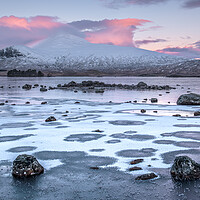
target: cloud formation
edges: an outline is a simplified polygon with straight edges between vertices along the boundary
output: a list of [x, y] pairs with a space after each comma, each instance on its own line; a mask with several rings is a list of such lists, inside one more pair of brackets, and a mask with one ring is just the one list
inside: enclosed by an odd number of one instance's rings
[[13, 16], [7, 17], [0, 17], [0, 31], [1, 35], [0, 40], [0, 49], [6, 46], [17, 45], [32, 45], [55, 34], [58, 34], [59, 32], [73, 34], [84, 38], [92, 43], [100, 43], [117, 45], [126, 46], [133, 46], [133, 35], [138, 26], [142, 26], [146, 23], [150, 21], [142, 19], [135, 19], [131, 18], [125, 19], [119, 19], [96, 21], [87, 20], [77, 21], [69, 23], [62, 23], [57, 20], [59, 19], [55, 17], [43, 16], [39, 16], [27, 18], [22, 18]]
[[[150, 5], [154, 4], [163, 3], [171, 0], [100, 0], [106, 7], [116, 9], [123, 7], [126, 7], [132, 5]], [[182, 0], [183, 2], [182, 6], [186, 8], [195, 8], [200, 7], [200, 0]], [[180, 0], [177, 0], [177, 2], [179, 1], [180, 3]]]
[[159, 50], [157, 50], [157, 52], [173, 55], [181, 56], [191, 58], [200, 58], [200, 41], [197, 42], [193, 44], [195, 45], [187, 47], [180, 48], [182, 47], [170, 47]]
[[44, 16], [39, 16], [27, 18], [22, 18], [13, 16], [9, 16], [9, 17], [5, 16], [0, 18], [0, 31], [1, 35], [0, 40], [0, 47], [3, 47], [13, 45], [26, 45], [29, 43], [36, 42], [36, 41], [44, 39], [59, 29], [63, 28], [65, 26], [64, 25], [56, 20], [58, 19], [54, 17]]
[[183, 5], [183, 7], [188, 8], [195, 8], [200, 7], [200, 0], [187, 0]]
[[150, 22], [149, 20], [139, 19], [127, 18], [129, 19], [119, 19], [107, 20], [107, 19], [100, 21], [96, 21], [84, 20], [70, 23], [70, 26], [71, 25], [76, 28], [85, 33], [85, 39], [92, 43], [97, 43], [110, 44], [122, 46], [134, 46], [133, 41], [134, 32], [137, 28], [137, 26], [142, 26], [146, 23]]
[[155, 43], [163, 42], [167, 42], [167, 40], [163, 39], [153, 39], [155, 40], [149, 39], [145, 39], [147, 40], [139, 40], [135, 41], [136, 46], [138, 47], [144, 44]]

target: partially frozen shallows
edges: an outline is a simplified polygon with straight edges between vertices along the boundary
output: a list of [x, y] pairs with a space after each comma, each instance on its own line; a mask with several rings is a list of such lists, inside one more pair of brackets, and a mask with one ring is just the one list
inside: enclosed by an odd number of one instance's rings
[[[44, 194], [46, 199], [52, 200], [56, 196], [64, 200], [68, 194], [70, 199], [108, 199], [124, 199], [128, 200], [137, 199], [164, 199], [168, 200], [181, 199], [179, 196], [194, 200], [200, 197], [199, 189], [200, 183], [196, 183], [192, 186], [187, 184], [178, 191], [171, 179], [169, 170], [176, 156], [186, 155], [199, 163], [200, 145], [199, 116], [188, 115], [173, 117], [171, 113], [192, 113], [200, 108], [195, 106], [176, 105], [176, 101], [180, 93], [184, 93], [189, 86], [195, 93], [199, 88], [200, 84], [199, 79], [193, 79], [194, 85], [189, 85], [188, 79], [148, 78], [129, 77], [113, 78], [108, 77], [90, 78], [86, 77], [80, 78], [57, 77], [47, 78], [23, 78], [19, 79], [0, 77], [0, 85], [4, 86], [0, 91], [0, 103], [7, 101], [0, 109], [0, 143], [1, 147], [0, 156], [0, 193], [5, 198], [7, 194], [10, 199], [32, 199], [43, 200]], [[101, 80], [108, 83], [135, 84], [142, 81], [153, 84], [164, 83], [174, 87], [178, 84], [182, 85], [169, 94], [164, 91], [146, 91], [106, 90], [103, 94], [95, 93], [86, 93], [61, 90], [50, 90], [45, 93], [41, 93], [38, 88], [34, 88], [29, 91], [25, 91], [17, 87], [26, 84], [36, 84], [50, 86], [54, 86], [60, 83], [64, 84], [77, 79], [81, 80]], [[24, 182], [18, 182], [12, 181], [11, 170], [12, 163], [19, 154], [26, 154], [33, 155], [45, 169], [45, 173], [32, 181]], [[150, 181], [140, 182], [134, 180], [138, 175], [154, 173], [159, 177]], [[54, 122], [44, 122], [49, 116], [53, 116], [58, 120]], [[150, 113], [138, 113], [141, 109], [155, 111]], [[150, 103], [151, 97], [158, 98], [158, 103]], [[130, 164], [137, 159], [145, 160], [134, 165]], [[133, 167], [141, 168], [141, 170], [134, 171], [128, 170]], [[30, 194], [25, 194], [25, 188], [29, 187]], [[171, 114], [161, 115], [162, 110]], [[46, 100], [47, 104], [41, 105]], [[25, 104], [28, 100], [31, 104]], [[146, 103], [142, 102], [145, 97]], [[132, 103], [124, 103], [130, 101]], [[182, 86], [186, 89], [181, 89]]]

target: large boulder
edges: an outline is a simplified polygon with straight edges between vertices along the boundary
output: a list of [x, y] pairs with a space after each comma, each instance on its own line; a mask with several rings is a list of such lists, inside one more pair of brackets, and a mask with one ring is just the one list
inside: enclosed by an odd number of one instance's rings
[[23, 154], [24, 155], [20, 155], [14, 160], [12, 170], [12, 174], [14, 177], [25, 178], [23, 177], [28, 177], [36, 175], [38, 175], [44, 172], [44, 169], [37, 160], [34, 156]]
[[172, 167], [170, 172], [172, 177], [175, 181], [180, 181], [193, 180], [200, 179], [200, 164], [197, 163], [187, 156], [180, 156], [175, 158], [174, 163]]
[[191, 94], [184, 94], [179, 97], [177, 101], [177, 105], [200, 105], [200, 95], [193, 93], [189, 93]]

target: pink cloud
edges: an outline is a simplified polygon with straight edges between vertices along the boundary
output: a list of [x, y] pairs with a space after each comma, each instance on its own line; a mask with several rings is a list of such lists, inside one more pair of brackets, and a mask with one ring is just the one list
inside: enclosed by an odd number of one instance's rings
[[12, 16], [6, 17], [0, 17], [0, 33], [1, 31], [0, 46], [1, 48], [6, 46], [17, 45], [31, 45], [60, 32], [68, 33], [77, 35], [84, 38], [92, 43], [100, 43], [117, 45], [124, 46], [134, 46], [133, 41], [134, 32], [138, 27], [150, 22], [149, 20], [129, 18], [125, 19], [117, 19], [109, 20], [107, 19], [99, 21], [95, 21], [87, 20], [77, 21], [70, 23], [62, 23], [57, 20], [59, 19], [55, 17], [43, 16], [38, 16], [34, 17], [26, 18]]
[[183, 47], [169, 47], [159, 50], [156, 51], [162, 53], [163, 53], [171, 55], [175, 55], [180, 56], [191, 58], [200, 58], [200, 49], [198, 45], [199, 42], [197, 42], [192, 45]]
[[96, 21], [84, 20], [76, 22], [73, 22], [70, 24], [77, 28], [81, 31], [85, 31], [84, 32], [86, 36], [85, 39], [92, 43], [97, 43], [110, 44], [122, 46], [134, 46], [133, 40], [134, 32], [137, 28], [137, 26], [142, 26], [146, 23], [150, 22], [152, 21], [141, 19], [128, 18], [126, 19], [116, 19], [110, 20], [106, 19], [101, 21]]
[[0, 26], [12, 28], [20, 28], [28, 30], [30, 30], [34, 28], [43, 28], [50, 29], [62, 26], [63, 24], [58, 22], [57, 19], [58, 18], [53, 17], [43, 16], [39, 16], [28, 18], [23, 18], [12, 16], [6, 17], [8, 16], [5, 16], [0, 18]]

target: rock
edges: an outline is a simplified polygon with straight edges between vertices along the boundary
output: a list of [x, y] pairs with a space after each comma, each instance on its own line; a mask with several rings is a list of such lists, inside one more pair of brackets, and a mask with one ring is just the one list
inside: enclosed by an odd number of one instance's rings
[[1, 106], [5, 105], [5, 103], [0, 103], [0, 107]]
[[128, 171], [133, 171], [142, 170], [142, 168], [140, 167], [133, 167], [128, 169], [130, 170]]
[[177, 105], [200, 105], [200, 95], [193, 93], [189, 93], [191, 94], [184, 94], [179, 97], [177, 101]]
[[41, 102], [41, 105], [47, 104], [47, 102]]
[[104, 90], [102, 89], [97, 89], [99, 90], [95, 90], [95, 93], [104, 93]]
[[38, 175], [44, 172], [44, 169], [34, 156], [23, 154], [24, 155], [20, 155], [14, 160], [12, 170], [12, 174], [14, 177], [25, 178], [23, 177], [28, 177], [36, 175]]
[[141, 113], [146, 113], [146, 110], [145, 109], [141, 109]]
[[90, 167], [90, 169], [97, 170], [101, 169], [98, 167]]
[[194, 114], [194, 116], [200, 116], [200, 111], [195, 111]]
[[103, 131], [98, 129], [91, 132], [97, 132], [101, 133], [105, 131]]
[[143, 82], [139, 82], [137, 85], [137, 88], [141, 89], [145, 89], [149, 86], [147, 84]]
[[200, 179], [200, 164], [197, 163], [187, 156], [178, 156], [180, 157], [176, 157], [170, 171], [172, 178], [176, 181], [182, 181], [193, 180]]
[[144, 161], [144, 159], [137, 159], [130, 162], [131, 166], [132, 165], [140, 163]]
[[32, 85], [26, 84], [23, 86], [22, 85], [22, 89], [29, 90], [32, 88]]
[[30, 104], [30, 102], [28, 101], [24, 104]]
[[47, 90], [48, 89], [41, 87], [43, 88], [40, 88], [41, 93], [42, 92], [46, 92]]
[[181, 115], [179, 114], [175, 114], [171, 116], [175, 117], [181, 117]]
[[135, 180], [147, 180], [152, 179], [158, 177], [156, 174], [152, 173], [148, 174], [146, 174], [136, 177]]
[[56, 121], [56, 118], [53, 116], [48, 117], [45, 121], [46, 122]]
[[158, 99], [156, 98], [151, 98], [151, 103], [157, 103], [158, 101]]

